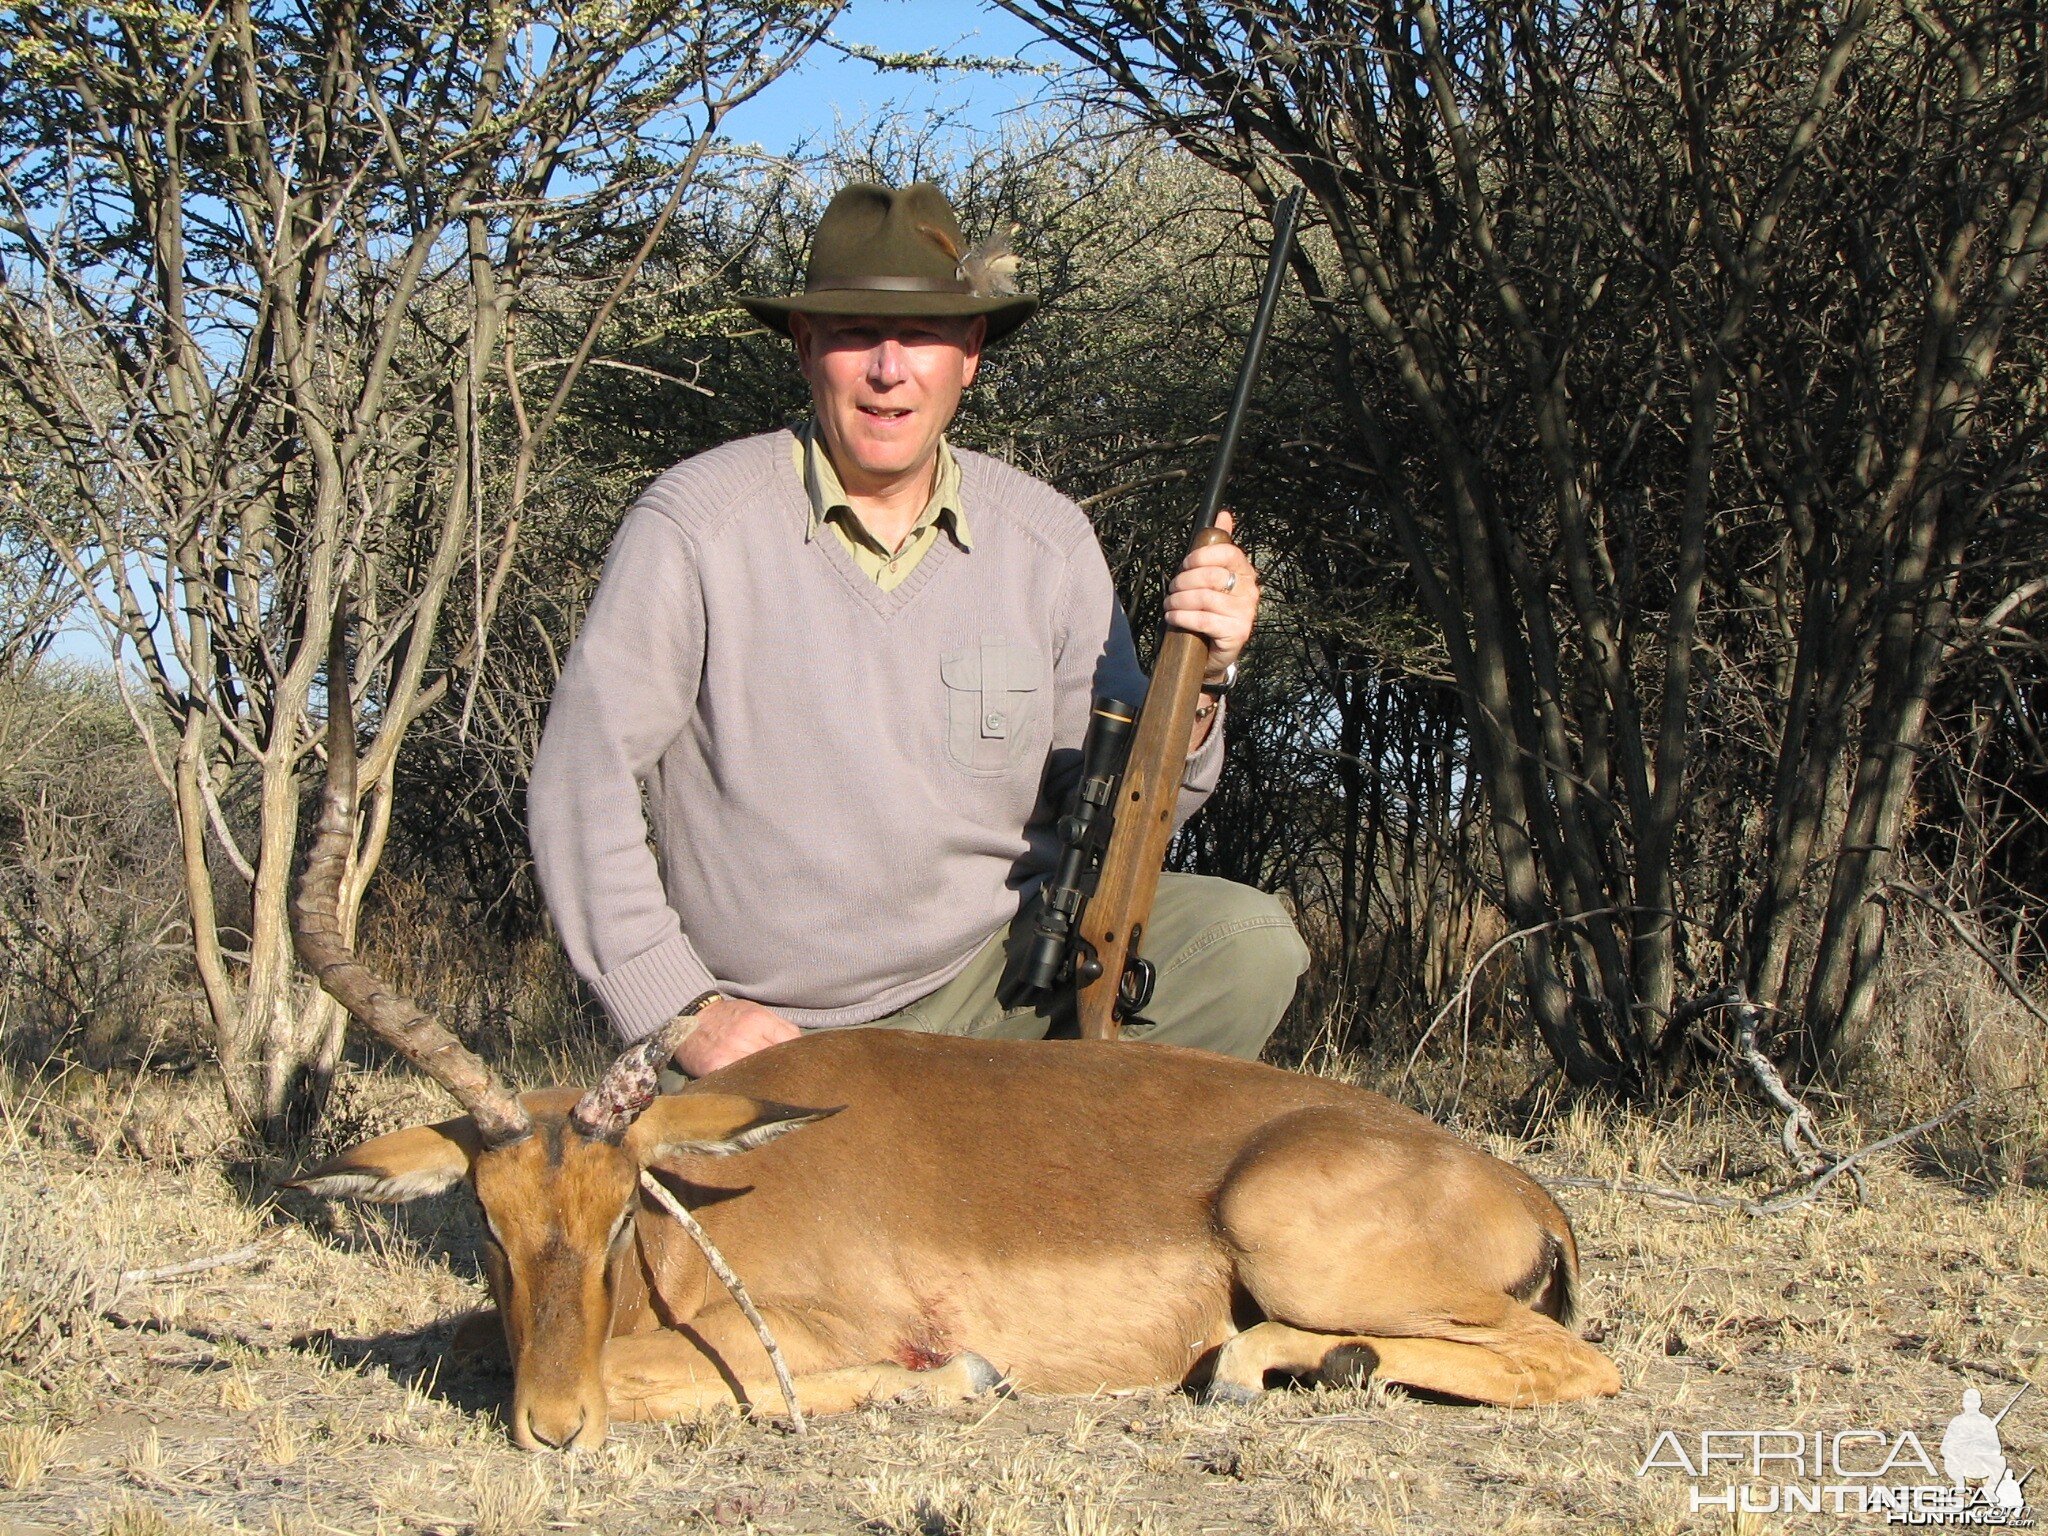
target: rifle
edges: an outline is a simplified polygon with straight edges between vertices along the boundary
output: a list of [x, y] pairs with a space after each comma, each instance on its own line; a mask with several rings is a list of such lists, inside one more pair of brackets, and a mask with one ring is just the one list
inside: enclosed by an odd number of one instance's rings
[[[1076, 987], [1080, 1032], [1084, 1038], [1114, 1039], [1121, 1020], [1144, 1009], [1153, 991], [1154, 968], [1136, 955], [1157, 889], [1206, 660], [1206, 642], [1193, 632], [1169, 628], [1162, 640], [1142, 711], [1110, 698], [1096, 698], [1083, 748], [1081, 775], [1060, 823], [1063, 855], [1043, 889], [1021, 980], [1024, 993], [1044, 993], [1070, 978]], [[1274, 213], [1274, 237], [1257, 311], [1188, 550], [1229, 540], [1215, 525], [1271, 325], [1302, 196], [1297, 188], [1281, 199]]]

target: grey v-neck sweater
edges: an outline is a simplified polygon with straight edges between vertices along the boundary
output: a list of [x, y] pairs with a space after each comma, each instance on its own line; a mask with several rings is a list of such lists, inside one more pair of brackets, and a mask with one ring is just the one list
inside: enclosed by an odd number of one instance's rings
[[[814, 535], [787, 431], [741, 440], [685, 461], [655, 480], [627, 513], [555, 692], [529, 784], [529, 832], [540, 884], [573, 965], [598, 994], [623, 1039], [641, 1039], [709, 988], [761, 1002], [805, 1028], [866, 1023], [917, 1000], [950, 979], [1036, 888], [1057, 856], [1056, 830], [1094, 694], [1141, 700], [1146, 683], [1101, 548], [1083, 511], [1049, 487], [985, 455], [959, 450], [972, 550], [943, 538], [887, 593], [861, 573], [837, 537]], [[1190, 816], [1215, 786], [1224, 756], [1220, 715], [1186, 772], [1176, 820]]]

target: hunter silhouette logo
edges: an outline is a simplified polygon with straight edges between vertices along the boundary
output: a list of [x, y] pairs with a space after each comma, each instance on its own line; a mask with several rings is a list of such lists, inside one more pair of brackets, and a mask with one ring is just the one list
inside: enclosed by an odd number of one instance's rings
[[1893, 1525], [2033, 1527], [2026, 1488], [2034, 1473], [2015, 1467], [2000, 1426], [2032, 1386], [2023, 1385], [1994, 1415], [1985, 1413], [1981, 1391], [1969, 1388], [1936, 1442], [1939, 1464], [1916, 1432], [1868, 1428], [1662, 1431], [1636, 1471], [1639, 1478], [1663, 1469], [1691, 1477], [1690, 1511], [1717, 1510], [1731, 1514], [1818, 1513], [1883, 1515]]
[[1973, 1388], [1964, 1392], [1962, 1411], [1949, 1422], [1940, 1442], [1943, 1469], [1959, 1491], [1975, 1483], [1992, 1508], [2021, 1514], [2025, 1513], [2024, 1478], [2018, 1477], [2004, 1455], [1998, 1425], [2030, 1387], [2031, 1382], [2017, 1393], [1995, 1417], [1983, 1414], [1981, 1393]]

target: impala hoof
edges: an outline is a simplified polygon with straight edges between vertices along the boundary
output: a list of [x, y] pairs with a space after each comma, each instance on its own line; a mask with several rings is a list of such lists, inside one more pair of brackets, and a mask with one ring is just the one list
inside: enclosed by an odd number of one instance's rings
[[1317, 1371], [1316, 1381], [1327, 1387], [1348, 1388], [1364, 1387], [1378, 1370], [1381, 1361], [1377, 1352], [1367, 1345], [1353, 1344], [1336, 1347], [1325, 1355]]
[[1221, 1405], [1244, 1406], [1257, 1402], [1263, 1395], [1262, 1391], [1232, 1382], [1211, 1380], [1198, 1393], [1198, 1401], [1205, 1405]]
[[978, 1354], [970, 1351], [959, 1354], [951, 1364], [963, 1372], [967, 1381], [966, 1396], [977, 1397], [993, 1392], [1010, 1396], [1010, 1383], [993, 1364]]

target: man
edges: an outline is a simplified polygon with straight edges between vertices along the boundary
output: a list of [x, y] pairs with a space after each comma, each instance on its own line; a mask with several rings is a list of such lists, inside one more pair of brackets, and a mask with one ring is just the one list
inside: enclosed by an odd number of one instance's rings
[[[713, 991], [675, 1065], [698, 1076], [808, 1029], [868, 1024], [1020, 1038], [1072, 1026], [1072, 998], [1017, 1003], [1000, 982], [1030, 923], [1026, 905], [1057, 856], [1056, 822], [1074, 778], [1092, 695], [1140, 699], [1145, 683], [1098, 541], [1078, 506], [993, 458], [950, 448], [943, 436], [986, 346], [1028, 319], [1037, 303], [1006, 281], [1005, 260], [965, 250], [952, 208], [934, 186], [844, 188], [819, 221], [802, 294], [741, 301], [792, 341], [815, 404], [811, 421], [691, 457], [656, 480], [628, 512], [554, 696], [529, 788], [530, 832], [539, 880], [569, 954], [626, 1041], [641, 1038]], [[1284, 1010], [1308, 954], [1274, 898], [1218, 879], [1166, 875], [1141, 950], [1159, 969], [1153, 1001], [1128, 1033], [1255, 1057]], [[1177, 814], [1184, 820], [1213, 789], [1222, 763], [1222, 700], [1257, 613], [1259, 581], [1242, 552], [1227, 543], [1191, 553], [1166, 597], [1167, 621], [1205, 637], [1209, 695], [1198, 710]], [[647, 846], [643, 787], [659, 854]]]

